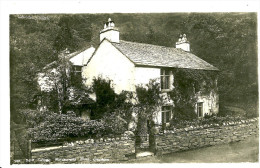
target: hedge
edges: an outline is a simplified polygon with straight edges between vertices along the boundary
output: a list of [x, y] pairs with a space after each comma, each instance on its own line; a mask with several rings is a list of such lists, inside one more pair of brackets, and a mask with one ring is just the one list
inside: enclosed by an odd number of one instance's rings
[[75, 112], [69, 112], [66, 114], [58, 114], [53, 112], [43, 111], [45, 112], [33, 110], [25, 110], [23, 113], [29, 126], [28, 130], [28, 134], [31, 139], [35, 142], [44, 141], [55, 141], [59, 139], [64, 139], [74, 137], [85, 137], [92, 138], [104, 136], [110, 134], [122, 134], [126, 130], [126, 126], [121, 122], [116, 120], [116, 118], [109, 118], [105, 120], [85, 120], [81, 118], [76, 116]]

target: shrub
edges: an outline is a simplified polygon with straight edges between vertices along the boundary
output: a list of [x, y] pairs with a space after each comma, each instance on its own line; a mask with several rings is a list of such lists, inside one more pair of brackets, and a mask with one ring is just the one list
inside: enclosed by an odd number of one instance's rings
[[118, 113], [114, 113], [104, 116], [102, 120], [105, 124], [105, 128], [106, 134], [118, 134], [116, 135], [123, 134], [127, 129], [127, 121], [126, 121], [118, 115], [116, 114]]
[[217, 115], [221, 117], [229, 116], [230, 115], [235, 116], [236, 115], [234, 111], [232, 111], [226, 107], [227, 106], [223, 103], [225, 102], [221, 103], [220, 102], [219, 109], [219, 113]]
[[[119, 94], [116, 94], [112, 86], [113, 84], [112, 80], [104, 79], [100, 76], [98, 77], [93, 79], [92, 87], [92, 91], [95, 93], [96, 97], [96, 101], [93, 106], [91, 115], [91, 119], [104, 119], [106, 123], [108, 123], [117, 127], [111, 117], [112, 116], [116, 117], [117, 119], [120, 118], [124, 120], [128, 123], [130, 122], [132, 113], [132, 105], [133, 107], [131, 100], [133, 96], [133, 93], [128, 91], [123, 91]], [[123, 127], [124, 129], [125, 125], [125, 123]]]
[[96, 96], [96, 100], [94, 112], [92, 115], [92, 119], [101, 119], [104, 115], [106, 113], [110, 113], [112, 110], [112, 106], [115, 101], [116, 94], [113, 89], [111, 85], [112, 85], [112, 81], [111, 80], [103, 79], [102, 77], [98, 77], [93, 79], [92, 89]]
[[23, 112], [29, 127], [28, 132], [29, 137], [36, 141], [53, 141], [58, 139], [76, 137], [99, 137], [107, 134], [110, 128], [106, 125], [104, 121], [100, 121], [94, 120], [86, 121], [79, 117], [76, 117], [76, 114], [73, 112], [69, 112], [66, 114], [58, 114], [53, 112], [45, 111], [28, 110]]

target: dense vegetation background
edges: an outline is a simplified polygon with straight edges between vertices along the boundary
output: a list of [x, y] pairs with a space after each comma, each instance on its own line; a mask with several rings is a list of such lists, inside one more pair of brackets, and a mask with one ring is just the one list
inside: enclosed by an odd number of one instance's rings
[[35, 108], [37, 96], [40, 94], [36, 81], [36, 74], [47, 64], [57, 59], [58, 53], [67, 47], [71, 52], [83, 49], [92, 46], [97, 47], [99, 43], [99, 31], [103, 29], [104, 24], [110, 16], [120, 31], [120, 39], [125, 40], [174, 47], [179, 35], [185, 33], [191, 44], [191, 52], [220, 69], [218, 84], [220, 97], [220, 108], [229, 107], [237, 107], [247, 112], [258, 113], [258, 91], [257, 68], [257, 17], [256, 13], [168, 13], [163, 14], [86, 14], [64, 15], [10, 15], [10, 68], [11, 98], [11, 119], [15, 119], [18, 115], [18, 110], [26, 108]]

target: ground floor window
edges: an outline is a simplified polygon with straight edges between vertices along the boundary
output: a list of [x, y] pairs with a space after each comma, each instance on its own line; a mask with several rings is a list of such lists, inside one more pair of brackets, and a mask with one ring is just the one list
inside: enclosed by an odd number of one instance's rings
[[161, 111], [162, 115], [162, 124], [169, 123], [171, 118], [172, 108], [171, 106], [162, 106], [162, 113]]
[[198, 117], [203, 117], [203, 102], [199, 102], [198, 104], [197, 102], [197, 113]]

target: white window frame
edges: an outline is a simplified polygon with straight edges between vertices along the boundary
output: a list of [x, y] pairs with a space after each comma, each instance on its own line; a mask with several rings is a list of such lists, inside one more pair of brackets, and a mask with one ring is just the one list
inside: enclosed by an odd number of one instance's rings
[[[197, 102], [197, 114], [198, 118], [204, 117], [203, 116], [203, 102]], [[199, 110], [200, 108], [201, 110], [202, 111]]]
[[[82, 67], [84, 67], [79, 65], [75, 65], [73, 66], [74, 70], [74, 73], [81, 73], [82, 71]], [[80, 71], [77, 70], [77, 67], [80, 67]]]
[[[162, 124], [166, 124], [170, 123], [170, 121], [172, 117], [172, 106], [170, 105], [165, 105], [161, 107], [161, 122]], [[162, 109], [165, 107], [169, 107], [169, 109]], [[168, 118], [168, 122], [167, 119], [167, 113], [169, 113]]]
[[[82, 72], [82, 70], [83, 66], [77, 65], [73, 65], [74, 75], [78, 76], [77, 75], [80, 74], [79, 76], [81, 76]], [[80, 71], [76, 69], [79, 67], [80, 67]]]
[[[170, 78], [171, 74], [171, 71], [166, 69], [161, 69], [160, 75], [161, 89], [163, 91], [168, 91], [172, 88], [170, 87], [171, 85], [171, 76]], [[165, 82], [167, 81], [168, 83]], [[166, 73], [167, 72], [169, 73]]]

